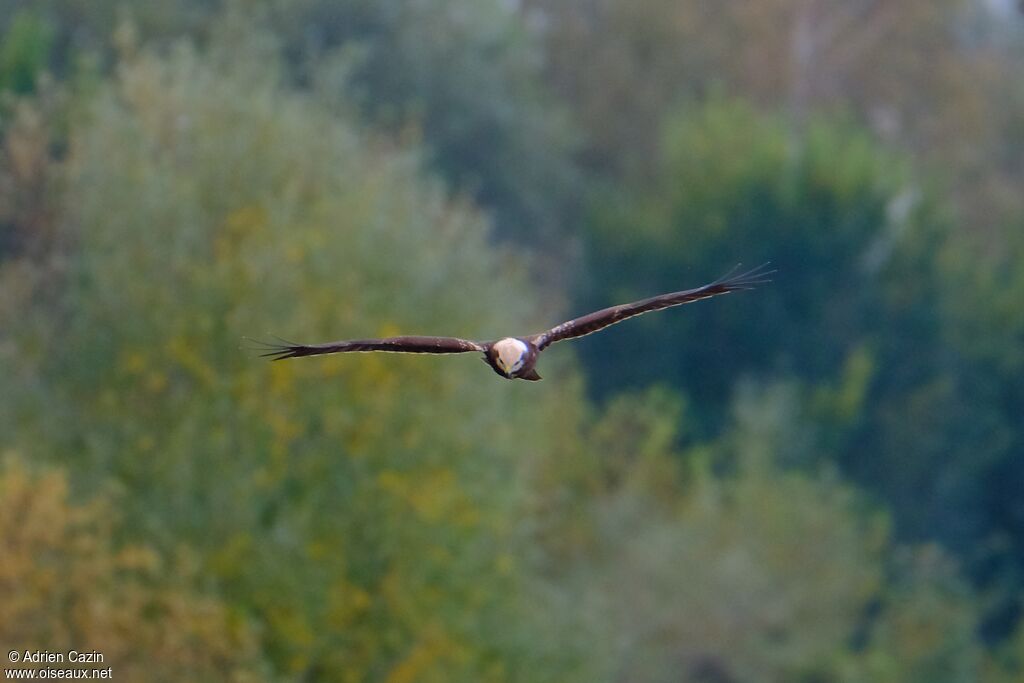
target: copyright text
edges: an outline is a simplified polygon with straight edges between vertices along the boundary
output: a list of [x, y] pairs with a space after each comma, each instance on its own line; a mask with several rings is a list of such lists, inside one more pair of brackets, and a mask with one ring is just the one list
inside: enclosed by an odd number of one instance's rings
[[[95, 650], [83, 651], [74, 649], [54, 651], [48, 650], [8, 650], [7, 663], [20, 666], [16, 668], [4, 667], [4, 680], [61, 679], [112, 679], [112, 667], [96, 667], [106, 662], [103, 653]], [[73, 664], [69, 667], [35, 666], [31, 665]]]

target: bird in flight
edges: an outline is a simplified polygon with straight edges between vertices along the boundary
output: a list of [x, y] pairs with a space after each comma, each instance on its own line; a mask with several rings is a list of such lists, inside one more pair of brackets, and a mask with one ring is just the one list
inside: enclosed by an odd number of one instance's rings
[[693, 289], [663, 294], [631, 303], [609, 307], [565, 322], [541, 333], [518, 337], [507, 337], [494, 341], [476, 341], [453, 337], [403, 336], [373, 339], [349, 340], [310, 345], [289, 343], [273, 344], [261, 342], [264, 357], [279, 360], [335, 353], [376, 351], [406, 353], [447, 354], [478, 352], [483, 354], [483, 360], [499, 375], [507, 379], [541, 380], [535, 366], [540, 353], [553, 343], [585, 336], [631, 317], [736, 291], [750, 289], [770, 281], [769, 276], [776, 271], [767, 269], [768, 263], [737, 275], [738, 266], [718, 280]]

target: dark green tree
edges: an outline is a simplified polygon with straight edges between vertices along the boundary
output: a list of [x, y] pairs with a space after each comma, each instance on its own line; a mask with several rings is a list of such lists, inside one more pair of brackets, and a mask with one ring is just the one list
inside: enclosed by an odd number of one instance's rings
[[35, 87], [40, 74], [47, 66], [53, 42], [53, 30], [46, 21], [24, 10], [13, 16], [0, 42], [0, 93], [7, 91], [20, 94], [31, 92]]
[[952, 215], [928, 184], [914, 177], [906, 163], [886, 152], [853, 126], [811, 121], [805, 133], [794, 133], [782, 119], [759, 114], [746, 104], [721, 100], [682, 112], [667, 130], [662, 178], [658, 182], [596, 202], [588, 246], [592, 279], [577, 304], [581, 310], [705, 282], [740, 260], [751, 264], [771, 259], [779, 271], [774, 283], [757, 291], [641, 318], [578, 343], [594, 395], [608, 397], [614, 388], [667, 381], [688, 397], [705, 435], [716, 433], [737, 381], [745, 376], [795, 378], [801, 386], [803, 413], [818, 442], [846, 473], [890, 504], [901, 539], [937, 539], [958, 554], [981, 582], [1019, 577], [1020, 517], [1007, 492], [1020, 477], [1019, 399], [1015, 321], [1021, 319], [1018, 260], [1009, 255], [1000, 267], [990, 268], [954, 235]]
[[888, 265], [890, 252], [914, 216], [893, 216], [901, 202], [912, 207], [915, 193], [900, 162], [879, 150], [863, 133], [844, 125], [814, 124], [806, 135], [793, 136], [782, 119], [762, 116], [749, 106], [736, 101], [720, 100], [682, 112], [669, 128], [665, 140], [666, 161], [658, 182], [595, 201], [587, 244], [591, 277], [577, 305], [582, 309], [692, 286], [714, 279], [741, 261], [749, 267], [769, 260], [779, 272], [775, 282], [757, 291], [637, 319], [580, 342], [581, 355], [591, 371], [592, 390], [602, 396], [615, 387], [644, 385], [656, 378], [667, 379], [697, 398], [704, 414], [713, 417], [724, 406], [737, 379], [748, 373], [795, 375], [813, 382], [834, 378], [865, 340], [854, 331], [864, 330], [880, 302], [880, 272]]

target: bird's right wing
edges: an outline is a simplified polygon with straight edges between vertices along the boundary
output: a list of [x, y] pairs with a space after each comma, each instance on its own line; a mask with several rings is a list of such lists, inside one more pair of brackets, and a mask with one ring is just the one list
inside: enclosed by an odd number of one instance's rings
[[718, 280], [697, 288], [664, 294], [630, 303], [609, 307], [563, 323], [545, 332], [535, 335], [531, 339], [538, 349], [542, 349], [555, 342], [587, 335], [624, 320], [645, 313], [688, 303], [739, 290], [749, 289], [769, 281], [768, 277], [773, 271], [767, 270], [767, 263], [754, 269], [734, 276], [738, 266]]
[[279, 344], [262, 342], [256, 342], [264, 352], [263, 356], [276, 360], [308, 356], [348, 352], [371, 352], [375, 351], [405, 353], [436, 354], [447, 354], [486, 351], [486, 345], [474, 341], [449, 337], [413, 336], [400, 336], [387, 338], [339, 341], [322, 344], [308, 345], [285, 342]]

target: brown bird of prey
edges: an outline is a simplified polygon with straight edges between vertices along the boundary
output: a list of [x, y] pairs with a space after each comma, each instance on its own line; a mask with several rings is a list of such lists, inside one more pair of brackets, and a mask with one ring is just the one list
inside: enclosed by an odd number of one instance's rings
[[406, 353], [447, 354], [474, 352], [482, 353], [484, 361], [498, 374], [507, 379], [541, 380], [535, 366], [540, 353], [551, 344], [559, 341], [581, 337], [640, 314], [689, 303], [734, 291], [751, 289], [758, 285], [769, 282], [768, 276], [772, 274], [765, 265], [737, 275], [738, 266], [720, 279], [693, 289], [663, 294], [631, 303], [609, 307], [560, 324], [542, 333], [518, 337], [507, 337], [494, 341], [476, 341], [451, 337], [411, 336], [339, 341], [313, 345], [295, 344], [287, 342], [280, 344], [264, 344], [265, 356], [276, 360], [346, 352], [367, 352], [376, 351]]

